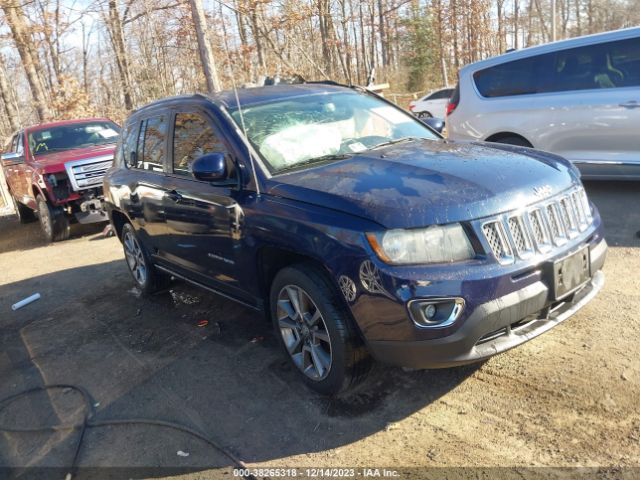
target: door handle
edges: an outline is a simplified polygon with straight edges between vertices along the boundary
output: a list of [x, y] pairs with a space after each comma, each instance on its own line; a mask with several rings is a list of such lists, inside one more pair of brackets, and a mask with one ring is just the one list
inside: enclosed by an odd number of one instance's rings
[[640, 102], [639, 102], [635, 100], [632, 100], [627, 102], [619, 104], [619, 106], [626, 108], [630, 108], [631, 109], [636, 108], [640, 108]]
[[183, 198], [181, 194], [174, 190], [165, 193], [165, 197], [169, 199], [175, 203], [180, 203], [183, 199]]

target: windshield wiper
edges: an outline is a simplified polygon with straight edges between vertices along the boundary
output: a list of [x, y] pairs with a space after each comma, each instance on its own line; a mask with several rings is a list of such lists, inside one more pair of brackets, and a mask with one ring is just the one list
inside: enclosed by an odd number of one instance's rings
[[378, 148], [404, 142], [416, 140], [416, 138], [414, 137], [401, 137], [401, 138], [393, 140], [392, 140], [378, 144], [373, 147], [369, 148], [369, 150], [373, 150]]
[[337, 154], [330, 154], [311, 158], [283, 168], [275, 172], [278, 174], [288, 171], [297, 169], [301, 167], [311, 165], [311, 164], [322, 163], [345, 159], [350, 158], [354, 154], [346, 153], [341, 153]]

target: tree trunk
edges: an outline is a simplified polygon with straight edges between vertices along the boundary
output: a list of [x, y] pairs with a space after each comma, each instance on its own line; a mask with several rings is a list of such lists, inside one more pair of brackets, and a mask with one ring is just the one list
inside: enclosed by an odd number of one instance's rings
[[520, 11], [519, 0], [514, 0], [514, 48], [517, 49], [519, 48], [519, 17]]
[[381, 63], [383, 68], [387, 66], [388, 62], [388, 52], [387, 35], [383, 7], [382, 0], [378, 0], [379, 33], [380, 39]]
[[39, 121], [46, 121], [49, 117], [48, 101], [41, 82], [41, 66], [37, 54], [33, 45], [33, 40], [27, 32], [24, 15], [21, 4], [16, 2], [6, 3], [3, 2], [2, 8], [4, 12], [25, 71], [34, 102], [37, 115]]
[[6, 71], [4, 63], [4, 59], [0, 55], [0, 98], [4, 106], [4, 110], [12, 132], [18, 130], [20, 126], [17, 110], [13, 101], [13, 96], [6, 75]]
[[209, 37], [202, 2], [202, 0], [190, 0], [193, 20], [196, 31], [198, 42], [200, 59], [207, 83], [207, 89], [210, 94], [221, 90], [220, 82], [218, 76], [217, 70]]
[[114, 51], [116, 63], [120, 78], [121, 87], [124, 99], [125, 108], [129, 111], [133, 109], [133, 98], [131, 84], [129, 63], [125, 47], [123, 28], [122, 20], [118, 11], [117, 0], [109, 0], [108, 7], [108, 29]]

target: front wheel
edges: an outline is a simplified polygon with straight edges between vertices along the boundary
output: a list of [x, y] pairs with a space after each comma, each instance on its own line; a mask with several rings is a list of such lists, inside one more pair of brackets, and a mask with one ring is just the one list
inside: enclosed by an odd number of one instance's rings
[[38, 210], [38, 216], [40, 221], [41, 229], [47, 242], [54, 242], [68, 239], [70, 235], [70, 226], [69, 221], [63, 209], [59, 207], [52, 207], [42, 195], [38, 195], [36, 199]]
[[306, 384], [315, 391], [327, 395], [334, 395], [344, 391], [362, 381], [370, 369], [371, 363], [370, 357], [358, 335], [346, 308], [323, 272], [311, 265], [301, 264], [282, 269], [276, 276], [272, 284], [270, 297], [271, 315], [276, 333], [284, 350]]

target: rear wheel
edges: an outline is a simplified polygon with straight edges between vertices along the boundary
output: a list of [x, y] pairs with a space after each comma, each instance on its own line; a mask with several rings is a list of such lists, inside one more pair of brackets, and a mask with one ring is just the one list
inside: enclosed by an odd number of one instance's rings
[[432, 118], [433, 116], [430, 112], [426, 111], [422, 112], [420, 112], [416, 113], [416, 117], [421, 119]]
[[305, 383], [314, 390], [322, 394], [331, 395], [337, 394], [361, 382], [371, 368], [371, 360], [355, 329], [349, 314], [323, 272], [311, 265], [300, 264], [282, 269], [276, 276], [272, 284], [270, 300], [272, 318], [277, 337], [288, 356]]
[[42, 231], [47, 241], [50, 242], [60, 241], [68, 239], [70, 235], [70, 225], [63, 209], [59, 207], [52, 207], [42, 195], [38, 195], [36, 199], [38, 208], [38, 215]]
[[499, 137], [492, 141], [496, 143], [508, 144], [511, 145], [527, 147], [532, 148], [532, 145], [525, 139], [521, 137], [514, 135], [509, 136]]
[[21, 224], [28, 223], [34, 221], [36, 218], [34, 211], [30, 208], [23, 204], [19, 202], [12, 196], [11, 197], [14, 205], [14, 209], [17, 216]]
[[169, 277], [155, 269], [145, 248], [138, 238], [133, 227], [130, 223], [125, 223], [122, 229], [122, 241], [126, 262], [130, 272], [136, 284], [144, 294], [151, 294], [166, 287], [169, 282]]

